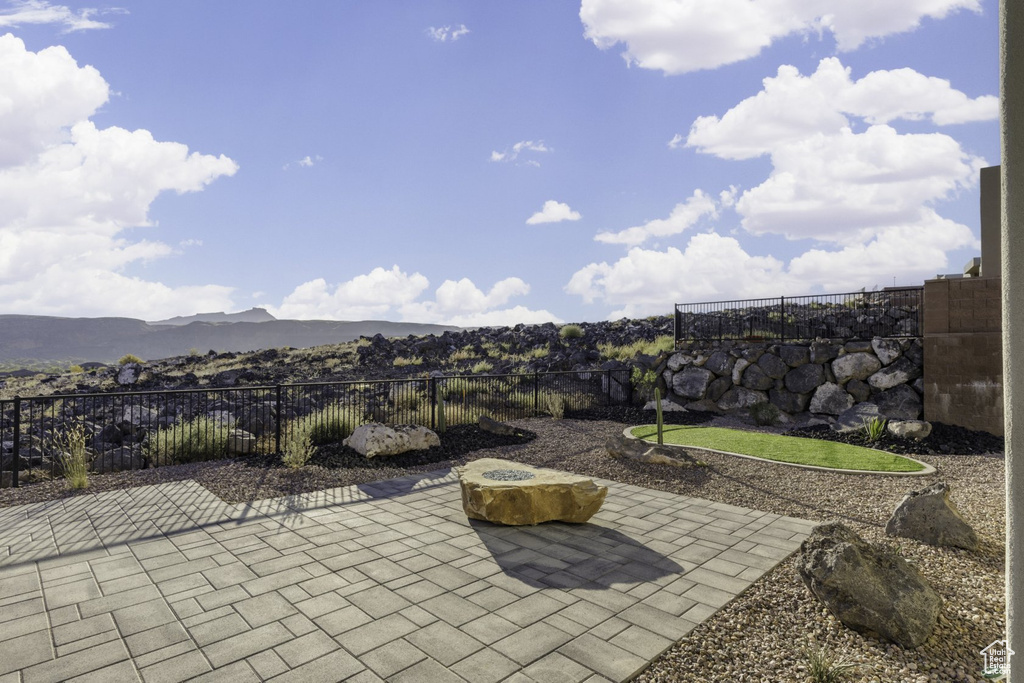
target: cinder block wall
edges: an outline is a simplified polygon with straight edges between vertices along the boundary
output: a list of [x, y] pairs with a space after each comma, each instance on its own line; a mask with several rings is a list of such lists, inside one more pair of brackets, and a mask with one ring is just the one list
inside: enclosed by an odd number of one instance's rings
[[926, 281], [924, 293], [924, 416], [926, 420], [958, 425], [999, 435], [1004, 434], [1001, 334], [1001, 278], [966, 278]]

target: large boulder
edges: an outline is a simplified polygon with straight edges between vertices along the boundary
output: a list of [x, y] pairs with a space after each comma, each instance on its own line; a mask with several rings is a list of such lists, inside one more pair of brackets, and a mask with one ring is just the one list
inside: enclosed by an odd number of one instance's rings
[[888, 535], [914, 539], [935, 546], [951, 546], [973, 551], [977, 550], [978, 538], [975, 532], [963, 518], [949, 498], [950, 487], [946, 483], [940, 482], [923, 489], [909, 492], [899, 503], [886, 525], [885, 530]]
[[839, 346], [828, 341], [816, 341], [811, 344], [809, 348], [810, 352], [810, 362], [816, 364], [823, 364], [836, 358], [840, 350]]
[[919, 420], [890, 420], [887, 426], [889, 432], [895, 436], [903, 438], [909, 438], [917, 440], [921, 440], [928, 437], [932, 430], [932, 426], [930, 422]]
[[774, 387], [774, 381], [763, 369], [759, 364], [752, 364], [744, 371], [742, 382], [742, 386], [748, 389], [758, 391], [764, 391]]
[[118, 385], [125, 386], [131, 386], [138, 382], [143, 369], [140, 363], [130, 362], [120, 366], [115, 379]]
[[734, 385], [741, 385], [743, 373], [744, 373], [745, 369], [751, 365], [750, 361], [743, 358], [738, 358], [733, 368], [732, 373], [732, 381]]
[[810, 351], [809, 347], [801, 345], [784, 345], [779, 347], [778, 353], [780, 358], [787, 363], [788, 366], [795, 368], [801, 366], [810, 362]]
[[769, 391], [769, 401], [782, 411], [786, 413], [797, 413], [802, 412], [806, 409], [810, 399], [810, 394], [804, 393], [797, 393], [784, 389], [773, 389]]
[[835, 359], [830, 366], [838, 383], [843, 384], [852, 379], [864, 380], [879, 370], [882, 366], [877, 357], [870, 353], [865, 352], [847, 353]]
[[822, 365], [808, 363], [795, 368], [786, 373], [784, 380], [786, 389], [791, 392], [804, 394], [813, 391], [827, 380]]
[[517, 432], [514, 427], [495, 420], [485, 415], [481, 415], [478, 419], [478, 426], [483, 431], [499, 435], [513, 435]]
[[618, 459], [626, 459], [651, 464], [663, 464], [675, 467], [692, 467], [698, 465], [698, 461], [681, 449], [672, 449], [662, 446], [655, 445], [643, 440], [629, 438], [623, 435], [617, 435], [608, 439], [605, 444], [605, 449], [609, 456]]
[[867, 380], [870, 385], [880, 390], [887, 390], [901, 384], [905, 384], [921, 376], [922, 372], [921, 368], [908, 359], [901, 357], [889, 365], [872, 374]]
[[149, 463], [148, 459], [144, 454], [141, 445], [137, 444], [130, 445], [99, 453], [93, 458], [89, 465], [89, 469], [94, 472], [100, 474], [141, 469], [148, 467]]
[[798, 571], [808, 589], [845, 625], [859, 632], [878, 635], [908, 648], [915, 648], [924, 643], [935, 627], [942, 605], [942, 599], [924, 579], [918, 570], [892, 551], [866, 543], [854, 532], [840, 523], [834, 522], [817, 526], [803, 543], [797, 561]]
[[366, 457], [370, 458], [380, 456], [395, 455], [415, 450], [424, 450], [441, 444], [438, 435], [425, 427], [413, 425], [399, 425], [392, 427], [378, 423], [370, 423], [358, 426], [352, 434], [343, 441], [343, 445], [350, 447]]
[[707, 390], [706, 395], [707, 400], [717, 401], [734, 385], [730, 376], [722, 376], [712, 381]]
[[720, 377], [727, 375], [731, 375], [732, 369], [737, 360], [724, 351], [715, 351], [708, 359], [703, 367], [711, 371]]
[[465, 513], [470, 518], [508, 525], [533, 525], [547, 521], [582, 523], [590, 519], [600, 508], [608, 491], [607, 487], [595, 484], [591, 479], [573, 474], [540, 468], [501, 459], [482, 458], [457, 468]]
[[853, 406], [855, 400], [838, 384], [827, 382], [818, 387], [811, 399], [809, 407], [810, 412], [822, 414], [838, 415]]
[[855, 432], [863, 430], [866, 423], [870, 423], [873, 419], [885, 419], [885, 417], [880, 411], [877, 405], [872, 403], [858, 403], [840, 413], [832, 427], [833, 430], [839, 432]]
[[922, 408], [921, 398], [916, 391], [906, 384], [902, 384], [876, 395], [873, 400], [878, 406], [880, 411], [889, 419], [902, 420], [917, 420], [921, 414]]
[[716, 376], [710, 371], [701, 367], [689, 367], [673, 376], [673, 391], [680, 396], [691, 399], [703, 399], [709, 385]]
[[846, 383], [845, 388], [858, 403], [868, 401], [871, 395], [871, 386], [861, 380], [854, 379]]
[[766, 393], [762, 391], [756, 391], [740, 387], [734, 387], [727, 391], [717, 403], [717, 407], [723, 411], [730, 411], [749, 408], [754, 405], [767, 401], [768, 397]]
[[251, 433], [240, 429], [232, 429], [228, 436], [227, 447], [227, 451], [229, 455], [245, 455], [255, 453], [257, 445], [257, 437]]
[[667, 360], [667, 368], [673, 372], [677, 372], [683, 368], [692, 364], [695, 358], [685, 353], [675, 353]]
[[771, 353], [765, 353], [758, 359], [757, 364], [769, 378], [777, 379], [783, 378], [790, 369], [789, 365], [780, 357]]
[[901, 355], [902, 351], [899, 340], [893, 339], [874, 338], [871, 343], [872, 349], [883, 365], [888, 366]]

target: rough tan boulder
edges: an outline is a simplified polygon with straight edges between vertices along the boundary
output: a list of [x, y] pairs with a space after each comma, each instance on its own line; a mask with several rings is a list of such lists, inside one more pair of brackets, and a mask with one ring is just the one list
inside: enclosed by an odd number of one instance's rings
[[482, 458], [457, 469], [461, 489], [464, 510], [469, 518], [509, 525], [533, 525], [547, 521], [560, 521], [574, 523], [586, 523], [600, 508], [607, 493], [607, 487], [597, 485], [591, 479], [569, 473], [539, 468], [500, 459]]
[[424, 450], [441, 444], [438, 435], [425, 427], [412, 425], [397, 425], [393, 427], [377, 423], [369, 423], [357, 427], [351, 435], [343, 441], [343, 445], [350, 447], [368, 458], [390, 455], [395, 455], [414, 450]]
[[605, 444], [605, 449], [609, 456], [619, 459], [629, 459], [651, 464], [663, 464], [678, 467], [691, 467], [703, 465], [683, 450], [654, 445], [639, 439], [633, 439], [623, 435], [618, 435], [609, 438]]

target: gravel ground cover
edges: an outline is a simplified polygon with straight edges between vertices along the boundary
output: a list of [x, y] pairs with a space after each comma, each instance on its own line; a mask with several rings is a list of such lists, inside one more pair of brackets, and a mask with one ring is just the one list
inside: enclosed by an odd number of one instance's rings
[[[784, 562], [659, 658], [635, 680], [647, 683], [675, 681], [717, 681], [767, 682], [807, 680], [807, 651], [818, 648], [857, 665], [843, 680], [862, 683], [982, 681], [980, 650], [1005, 634], [1004, 577], [1004, 459], [1002, 454], [919, 455], [920, 459], [938, 468], [934, 475], [909, 479], [875, 474], [843, 474], [800, 469], [706, 452], [693, 452], [709, 466], [692, 470], [609, 459], [601, 445], [626, 425], [651, 421], [642, 411], [617, 411], [589, 414], [587, 419], [530, 419], [512, 423], [520, 432], [501, 438], [470, 427], [449, 430], [442, 448], [401, 460], [367, 464], [341, 446], [321, 449], [312, 466], [294, 471], [254, 459], [227, 460], [91, 477], [89, 492], [192, 478], [228, 502], [241, 502], [386, 479], [416, 471], [437, 470], [481, 457], [498, 457], [813, 520], [841, 519], [870, 542], [888, 544], [917, 566], [945, 601], [937, 629], [923, 646], [912, 651], [861, 636], [842, 626], [812, 597], [797, 576], [793, 559]], [[905, 492], [938, 481], [950, 483], [953, 501], [978, 533], [983, 545], [978, 553], [934, 547], [885, 536], [882, 527]], [[71, 495], [61, 480], [0, 491], [0, 507]], [[678, 413], [670, 419], [679, 423], [706, 423], [751, 428], [744, 423]]]

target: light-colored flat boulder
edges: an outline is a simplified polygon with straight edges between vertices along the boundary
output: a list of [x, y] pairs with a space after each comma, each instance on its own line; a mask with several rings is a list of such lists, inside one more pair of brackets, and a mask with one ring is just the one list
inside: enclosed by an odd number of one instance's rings
[[608, 489], [595, 483], [589, 478], [569, 473], [540, 468], [501, 459], [481, 458], [457, 469], [461, 490], [464, 510], [469, 518], [509, 525], [533, 525], [547, 521], [560, 521], [574, 523], [585, 523], [600, 509]]
[[358, 426], [351, 435], [343, 441], [343, 445], [350, 447], [366, 457], [370, 458], [380, 456], [395, 455], [414, 450], [424, 450], [441, 444], [438, 435], [425, 427], [413, 425], [397, 425], [393, 427], [377, 423], [370, 423]]

